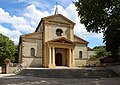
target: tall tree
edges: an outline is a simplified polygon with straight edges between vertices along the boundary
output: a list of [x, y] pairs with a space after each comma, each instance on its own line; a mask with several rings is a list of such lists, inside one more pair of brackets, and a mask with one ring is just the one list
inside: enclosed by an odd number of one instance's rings
[[0, 35], [0, 65], [3, 65], [4, 64], [4, 60], [7, 58], [11, 60], [13, 63], [15, 60], [16, 47], [13, 42], [14, 41], [12, 41], [7, 37], [1, 34]]
[[80, 18], [80, 22], [85, 25], [86, 28], [88, 32], [93, 32], [97, 33], [102, 32], [104, 34], [104, 38], [103, 38], [106, 45], [107, 51], [111, 51], [113, 55], [117, 55], [118, 53], [118, 51], [120, 47], [120, 0], [79, 0], [75, 2], [75, 6], [77, 7], [78, 15]]
[[96, 52], [95, 51], [96, 57], [101, 58], [107, 57], [111, 55], [111, 53], [106, 51], [105, 46], [97, 46], [93, 48]]

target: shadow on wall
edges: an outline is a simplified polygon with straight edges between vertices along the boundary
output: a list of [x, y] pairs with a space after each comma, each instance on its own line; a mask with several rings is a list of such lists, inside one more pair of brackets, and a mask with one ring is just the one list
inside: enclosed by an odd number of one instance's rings
[[23, 58], [23, 61], [22, 66], [25, 67], [41, 67], [42, 65], [41, 60], [42, 62], [42, 58]]

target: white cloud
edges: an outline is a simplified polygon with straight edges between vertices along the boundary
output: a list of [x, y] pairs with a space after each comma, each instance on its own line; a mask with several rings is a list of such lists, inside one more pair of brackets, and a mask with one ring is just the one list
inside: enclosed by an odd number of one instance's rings
[[0, 23], [9, 23], [11, 19], [11, 17], [8, 12], [5, 12], [1, 7], [0, 9]]
[[18, 44], [20, 34], [21, 35], [22, 35], [19, 31], [15, 30], [8, 30], [10, 29], [3, 27], [1, 24], [0, 26], [0, 33], [2, 33], [4, 35], [8, 37], [13, 41], [14, 41], [15, 44]]
[[[80, 24], [80, 18], [78, 16], [78, 12], [77, 14], [76, 8], [74, 4], [70, 4], [68, 7], [64, 8], [62, 6], [58, 5], [58, 9], [59, 13], [63, 14], [65, 16], [74, 22], [75, 22], [74, 31], [75, 34], [80, 37], [88, 41], [92, 39], [89, 39], [90, 37], [96, 39], [97, 39], [100, 44], [98, 45], [103, 45], [102, 44], [103, 33], [102, 35], [102, 33], [98, 34], [94, 33], [89, 32], [91, 33], [87, 32], [88, 31], [84, 28], [86, 27], [82, 24]], [[94, 44], [92, 42], [89, 42], [90, 47], [92, 45]], [[97, 46], [98, 44], [96, 41], [97, 45], [96, 43]], [[93, 46], [94, 48], [95, 45]], [[55, 7], [54, 8], [55, 10]]]
[[28, 5], [30, 6], [26, 7], [26, 12], [27, 13], [23, 14], [26, 19], [27, 19], [29, 24], [34, 27], [36, 27], [37, 26], [39, 22], [42, 17], [43, 17], [51, 15], [46, 11], [42, 12], [36, 9], [37, 8], [33, 5]]
[[[1, 7], [0, 9], [0, 33], [1, 33], [7, 36], [17, 44], [19, 40], [20, 35], [22, 35], [21, 32], [27, 33], [34, 32], [36, 28], [35, 28], [39, 22], [41, 18], [46, 16], [50, 15], [47, 11], [43, 12], [40, 11], [36, 9], [37, 8], [33, 5], [29, 5], [31, 6], [27, 6], [26, 9], [25, 15], [24, 13], [23, 16], [19, 17], [20, 16], [9, 16], [11, 15], [7, 12], [5, 12]], [[4, 24], [2, 23], [7, 23], [11, 24], [11, 25], [14, 29], [15, 30], [11, 30], [2, 26], [1, 24]]]
[[[60, 5], [57, 6], [58, 8], [58, 13], [63, 15], [68, 18], [67, 11]], [[52, 14], [56, 13], [55, 12], [56, 7], [54, 4], [54, 7], [52, 11]]]
[[[82, 24], [80, 24], [80, 18], [78, 16], [78, 12], [77, 14], [76, 8], [74, 4], [70, 4], [66, 9], [63, 9], [66, 11], [66, 15], [73, 21], [77, 24], [75, 25], [74, 29], [74, 33], [80, 37], [85, 39], [88, 40], [87, 37], [88, 36], [97, 37], [95, 38], [101, 39], [103, 36], [102, 32], [101, 34], [91, 33], [87, 32], [87, 30], [86, 30], [84, 25]], [[62, 13], [62, 12], [61, 11], [61, 13]]]
[[36, 29], [35, 28], [28, 24], [28, 23], [23, 17], [19, 17], [13, 16], [12, 19], [11, 23], [13, 27], [17, 30], [18, 30], [22, 32], [26, 32], [27, 33], [32, 32]]
[[[18, 36], [22, 34], [20, 32], [28, 33], [33, 32], [38, 24], [42, 17], [47, 17], [45, 16], [53, 15], [55, 11], [55, 6], [56, 8], [55, 4], [53, 8], [49, 8], [53, 10], [51, 12], [45, 11], [41, 11], [37, 9], [35, 5], [31, 4], [32, 5], [28, 5], [25, 9], [25, 12], [22, 13], [25, 13], [21, 16], [9, 16], [11, 15], [7, 12], [5, 12], [1, 7], [0, 10], [0, 23], [9, 23], [16, 29], [14, 30], [10, 30], [6, 28], [1, 25], [0, 24], [1, 29], [0, 27], [0, 32], [6, 35], [7, 36], [8, 36], [13, 40], [16, 42], [18, 42]], [[87, 36], [97, 37], [96, 38], [100, 39], [102, 38], [102, 34], [88, 33], [85, 28], [84, 25], [80, 24], [80, 18], [79, 20], [75, 5], [73, 4], [71, 4], [65, 8], [63, 7], [64, 6], [58, 5], [58, 12], [68, 18], [76, 23], [75, 27], [74, 28], [74, 33], [80, 37], [85, 39], [88, 40], [90, 40], [86, 38], [88, 37]], [[14, 38], [13, 36], [15, 36], [18, 33], [17, 37]], [[19, 1], [23, 2], [24, 0], [21, 1], [22, 0], [19, 0]], [[12, 34], [16, 34], [14, 35]]]
[[0, 9], [0, 23], [7, 23], [11, 24], [14, 28], [16, 30], [23, 32], [30, 33], [28, 32], [32, 32], [36, 29], [34, 27], [30, 26], [27, 22], [23, 17], [11, 16], [10, 16], [8, 12], [5, 12], [1, 7]]

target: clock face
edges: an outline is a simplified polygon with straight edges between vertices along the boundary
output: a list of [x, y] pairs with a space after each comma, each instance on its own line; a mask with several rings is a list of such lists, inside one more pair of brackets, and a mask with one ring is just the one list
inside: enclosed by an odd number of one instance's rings
[[56, 32], [57, 36], [62, 36], [63, 30], [61, 29], [57, 29]]

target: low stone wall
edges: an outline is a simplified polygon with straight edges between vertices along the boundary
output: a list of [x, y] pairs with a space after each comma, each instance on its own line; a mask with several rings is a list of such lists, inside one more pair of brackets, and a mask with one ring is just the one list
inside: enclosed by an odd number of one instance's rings
[[87, 62], [87, 60], [75, 60], [75, 65], [76, 67], [85, 66]]
[[120, 75], [120, 65], [115, 65], [117, 66], [107, 66], [106, 68], [110, 69], [111, 70], [117, 74], [118, 74], [119, 77]]
[[10, 74], [15, 73], [15, 74], [20, 71], [21, 71], [22, 67], [19, 63], [9, 63], [11, 64], [7, 64], [6, 67], [6, 74]]
[[14, 71], [18, 68], [16, 67], [6, 67], [6, 74], [10, 74], [14, 73]]
[[2, 73], [2, 67], [0, 67], [0, 73]]
[[100, 60], [98, 59], [94, 60], [88, 60], [87, 62], [87, 66], [100, 66]]

